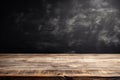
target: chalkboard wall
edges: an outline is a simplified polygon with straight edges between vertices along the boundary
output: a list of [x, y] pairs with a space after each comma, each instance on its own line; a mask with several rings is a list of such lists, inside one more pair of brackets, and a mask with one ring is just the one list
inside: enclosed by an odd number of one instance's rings
[[3, 2], [1, 2], [2, 7], [1, 16], [2, 25], [0, 27], [0, 52], [27, 52], [52, 53], [94, 53], [92, 52], [99, 53], [119, 53], [120, 51], [120, 5], [119, 7], [120, 0], [8, 0], [3, 0]]

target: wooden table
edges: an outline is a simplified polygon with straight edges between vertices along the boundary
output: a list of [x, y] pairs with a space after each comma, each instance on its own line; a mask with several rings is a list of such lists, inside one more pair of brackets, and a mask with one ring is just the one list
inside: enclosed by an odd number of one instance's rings
[[8, 80], [6, 79], [13, 80], [120, 80], [120, 54], [0, 54], [0, 80]]

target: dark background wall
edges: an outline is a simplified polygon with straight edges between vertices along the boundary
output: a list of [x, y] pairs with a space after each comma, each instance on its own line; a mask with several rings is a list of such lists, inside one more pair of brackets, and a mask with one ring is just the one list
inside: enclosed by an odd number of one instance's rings
[[10, 1], [6, 0], [3, 0], [1, 3], [2, 7], [1, 12], [1, 17], [2, 24], [0, 27], [0, 52], [41, 52], [48, 53], [64, 53], [68, 52], [73, 53], [90, 53], [94, 52], [99, 53], [119, 53], [120, 51], [120, 5], [119, 7], [120, 0], [14, 0]]

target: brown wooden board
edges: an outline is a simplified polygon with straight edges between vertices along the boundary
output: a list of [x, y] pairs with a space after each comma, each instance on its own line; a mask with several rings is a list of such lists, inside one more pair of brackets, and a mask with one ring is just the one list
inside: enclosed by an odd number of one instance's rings
[[[61, 78], [57, 80], [61, 80], [68, 78], [71, 80], [84, 80], [84, 78], [90, 78], [85, 80], [94, 80], [91, 78], [96, 78], [99, 80], [98, 77], [102, 79], [102, 80], [106, 80], [106, 78], [112, 80], [112, 79], [117, 80], [117, 79], [120, 80], [120, 54], [0, 54], [0, 72], [1, 80], [4, 78], [2, 77], [13, 77], [11, 76], [18, 77], [26, 77], [24, 76], [30, 77], [51, 77], [51, 78], [54, 77]], [[51, 80], [50, 78], [48, 79]], [[54, 80], [53, 78], [52, 80]], [[56, 80], [58, 79], [54, 79]]]
[[120, 80], [120, 77], [0, 77], [0, 80]]

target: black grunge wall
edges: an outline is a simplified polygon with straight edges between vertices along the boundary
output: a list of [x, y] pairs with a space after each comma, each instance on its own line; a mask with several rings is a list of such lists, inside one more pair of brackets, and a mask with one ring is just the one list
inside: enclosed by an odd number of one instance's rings
[[92, 52], [101, 53], [99, 52], [106, 53], [119, 53], [120, 51], [120, 5], [119, 7], [120, 0], [18, 0], [14, 0], [10, 1], [4, 0], [1, 2], [2, 6], [1, 17], [2, 24], [0, 27], [0, 52], [38, 52], [43, 53], [41, 52], [48, 53], [85, 53]]

